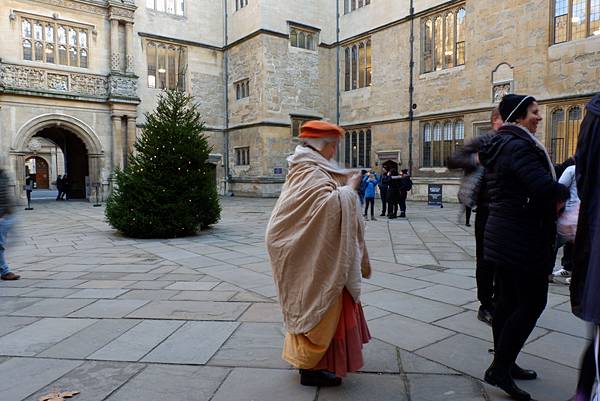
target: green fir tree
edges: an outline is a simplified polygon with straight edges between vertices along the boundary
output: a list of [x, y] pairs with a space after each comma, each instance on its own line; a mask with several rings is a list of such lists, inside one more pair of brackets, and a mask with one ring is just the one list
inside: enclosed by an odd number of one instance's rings
[[157, 108], [154, 112], [146, 114], [146, 125], [141, 136], [135, 144], [136, 153], [129, 156], [129, 162], [123, 171], [116, 170], [116, 186], [106, 204], [106, 217], [111, 225], [128, 236], [138, 238], [171, 238], [191, 235], [219, 221], [221, 210], [211, 165], [207, 163], [209, 154], [212, 150], [203, 134], [204, 126], [197, 107], [191, 96], [179, 91], [166, 91], [160, 96]]

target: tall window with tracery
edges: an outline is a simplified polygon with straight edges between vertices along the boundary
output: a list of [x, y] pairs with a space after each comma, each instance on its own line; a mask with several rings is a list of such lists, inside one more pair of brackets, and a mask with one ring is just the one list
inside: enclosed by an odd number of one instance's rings
[[466, 13], [465, 8], [462, 6], [444, 12], [423, 18], [421, 25], [421, 69], [422, 73], [445, 69], [465, 64], [465, 45]]
[[372, 51], [371, 38], [351, 44], [344, 48], [344, 65], [345, 69], [344, 74], [345, 79], [344, 90], [348, 91], [360, 88], [371, 86], [372, 74]]
[[600, 36], [600, 0], [552, 0], [553, 10], [552, 11], [553, 40], [553, 44], [561, 43], [572, 40], [581, 39], [592, 36]]
[[21, 17], [21, 36], [22, 56], [24, 60], [65, 65], [84, 68], [88, 68], [89, 64], [89, 34], [87, 28], [64, 24], [60, 22], [26, 17]]
[[147, 56], [147, 65], [148, 87], [160, 89], [174, 89], [184, 91], [186, 86], [186, 72], [187, 68], [186, 49], [183, 47], [171, 44], [149, 41], [146, 46]]
[[183, 16], [185, 9], [185, 0], [146, 0], [146, 8], [174, 15]]
[[344, 139], [344, 163], [347, 168], [371, 168], [371, 156], [372, 134], [370, 129], [359, 129], [346, 132]]
[[454, 152], [464, 146], [464, 122], [460, 119], [456, 120], [451, 120], [435, 122], [429, 122], [424, 124], [422, 130], [422, 167], [442, 167], [446, 166], [448, 157]]
[[583, 112], [585, 108], [583, 105], [572, 105], [570, 106], [558, 107], [551, 112], [549, 132], [550, 138], [550, 153], [552, 161], [558, 164], [563, 162], [568, 158], [575, 154], [580, 127], [584, 116]]

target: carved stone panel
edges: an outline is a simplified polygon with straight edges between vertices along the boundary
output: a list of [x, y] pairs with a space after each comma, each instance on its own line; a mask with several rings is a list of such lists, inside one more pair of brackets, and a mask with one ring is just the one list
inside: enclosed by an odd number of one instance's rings
[[120, 75], [109, 75], [110, 97], [124, 97], [128, 98], [137, 99], [137, 77], [124, 76]]
[[512, 86], [510, 82], [509, 83], [497, 84], [496, 83], [493, 87], [493, 102], [495, 103], [499, 103], [505, 95], [511, 93], [512, 91]]

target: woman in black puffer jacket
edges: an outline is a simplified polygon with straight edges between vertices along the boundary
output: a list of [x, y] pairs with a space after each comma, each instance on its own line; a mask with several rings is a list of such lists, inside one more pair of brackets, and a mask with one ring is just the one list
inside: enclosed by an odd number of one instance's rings
[[546, 305], [548, 288], [548, 276], [554, 267], [554, 252], [557, 212], [569, 196], [568, 189], [556, 182], [552, 163], [545, 148], [535, 136], [538, 124], [542, 120], [536, 100], [530, 96], [506, 95], [499, 106], [505, 124], [499, 129], [498, 133], [479, 153], [480, 161], [486, 170], [485, 177], [489, 202], [489, 215], [484, 234], [484, 256], [487, 262], [494, 266], [496, 279], [499, 290], [497, 308], [492, 322], [495, 347], [494, 361], [485, 374], [485, 381], [501, 388], [516, 400], [531, 400], [530, 394], [518, 388], [513, 379], [530, 380], [537, 378], [536, 372], [522, 369], [516, 365], [516, 359]]

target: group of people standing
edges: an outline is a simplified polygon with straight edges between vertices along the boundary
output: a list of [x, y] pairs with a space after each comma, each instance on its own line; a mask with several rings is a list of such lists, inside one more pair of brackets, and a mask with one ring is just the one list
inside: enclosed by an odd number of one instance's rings
[[57, 176], [56, 185], [58, 192], [57, 198], [56, 199], [57, 201], [62, 200], [69, 199], [69, 195], [68, 195], [70, 188], [70, 183], [69, 179], [66, 174], [63, 176], [59, 175]]
[[[408, 169], [402, 169], [400, 175], [395, 168], [388, 169], [385, 165], [379, 178], [374, 171], [368, 172], [365, 170], [361, 170], [362, 181], [359, 193], [362, 202], [365, 206], [363, 217], [367, 220], [370, 207], [370, 212], [371, 220], [376, 220], [374, 212], [375, 197], [378, 188], [381, 200], [381, 212], [380, 217], [386, 216], [390, 219], [402, 218], [406, 217], [406, 202], [408, 194], [412, 189], [412, 181]], [[398, 210], [400, 210], [400, 214], [398, 217]]]
[[[574, 314], [597, 325], [600, 321], [600, 252], [598, 248], [600, 221], [600, 183], [597, 176], [600, 171], [600, 94], [587, 105], [587, 113], [582, 125], [574, 166], [568, 167], [560, 176], [545, 147], [535, 135], [542, 118], [535, 97], [510, 94], [505, 96], [492, 117], [494, 132], [474, 139], [449, 160], [449, 167], [465, 169], [466, 175], [458, 195], [465, 207], [476, 207], [476, 275], [480, 307], [477, 318], [491, 324], [494, 342], [494, 360], [483, 376], [486, 382], [499, 387], [516, 400], [531, 400], [530, 394], [520, 388], [514, 380], [533, 380], [538, 377], [536, 371], [524, 369], [516, 364], [517, 357], [545, 308], [547, 301], [549, 277], [553, 273], [557, 248], [566, 243], [572, 252], [572, 256], [565, 251], [565, 257], [572, 260], [571, 300]], [[576, 401], [590, 401], [597, 374], [594, 351], [590, 345], [583, 360]], [[559, 271], [558, 276], [569, 275]]]

